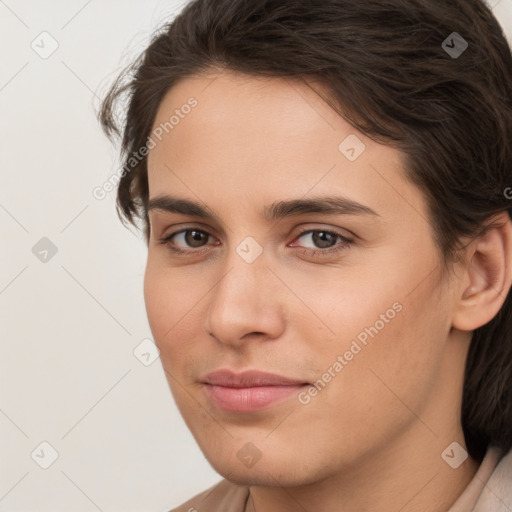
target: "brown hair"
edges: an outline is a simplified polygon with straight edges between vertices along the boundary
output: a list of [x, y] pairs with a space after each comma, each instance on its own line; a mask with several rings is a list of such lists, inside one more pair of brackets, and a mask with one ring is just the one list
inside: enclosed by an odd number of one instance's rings
[[[103, 101], [98, 116], [109, 138], [122, 137], [121, 148], [125, 166], [117, 190], [117, 210], [122, 222], [142, 220], [145, 237], [149, 242], [147, 158], [129, 159], [146, 144], [162, 98], [177, 81], [216, 69], [227, 69], [255, 76], [313, 78], [326, 86], [330, 98], [323, 98], [356, 128], [378, 142], [389, 144], [404, 153], [409, 179], [425, 193], [434, 235], [445, 265], [455, 260], [461, 236], [477, 237], [495, 214], [512, 209], [505, 190], [512, 185], [512, 55], [501, 28], [487, 5], [481, 0], [306, 0], [297, 3], [281, 0], [195, 0], [188, 4], [177, 17], [157, 30], [145, 51], [120, 74]], [[507, 452], [512, 446], [512, 300], [510, 289], [504, 305], [494, 320], [474, 331], [466, 365], [461, 421], [469, 454], [480, 462], [488, 445], [497, 445]], [[118, 122], [115, 111], [121, 97], [129, 98], [124, 120]], [[464, 49], [456, 31], [468, 45], [463, 53], [453, 54], [448, 49]]]

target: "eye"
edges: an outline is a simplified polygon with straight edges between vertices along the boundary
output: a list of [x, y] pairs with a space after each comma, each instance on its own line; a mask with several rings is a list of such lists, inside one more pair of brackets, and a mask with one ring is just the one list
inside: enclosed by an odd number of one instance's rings
[[160, 240], [160, 243], [167, 246], [168, 248], [177, 253], [186, 253], [190, 251], [179, 247], [180, 242], [182, 246], [194, 249], [200, 249], [206, 245], [211, 235], [205, 231], [192, 228], [174, 232]]
[[[319, 229], [310, 229], [302, 231], [295, 239], [296, 240], [303, 238], [311, 244], [310, 247], [298, 247], [301, 251], [311, 255], [331, 255], [334, 253], [349, 247], [353, 242], [353, 240], [338, 232], [329, 230]], [[291, 246], [296, 246], [296, 244], [291, 244]]]

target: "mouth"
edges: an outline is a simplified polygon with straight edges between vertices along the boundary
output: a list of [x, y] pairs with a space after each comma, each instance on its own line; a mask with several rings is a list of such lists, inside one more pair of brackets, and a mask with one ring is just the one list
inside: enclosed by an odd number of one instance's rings
[[257, 411], [278, 403], [295, 395], [303, 388], [309, 385], [308, 382], [279, 375], [256, 371], [252, 370], [237, 374], [229, 370], [220, 370], [209, 374], [202, 381], [207, 397], [211, 403], [222, 410], [240, 413]]

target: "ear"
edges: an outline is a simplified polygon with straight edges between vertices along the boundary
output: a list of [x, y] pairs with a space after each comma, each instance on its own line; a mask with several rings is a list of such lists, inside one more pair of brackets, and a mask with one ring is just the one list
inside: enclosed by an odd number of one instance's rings
[[467, 248], [467, 256], [463, 274], [460, 280], [460, 287], [452, 321], [453, 327], [463, 331], [472, 331], [486, 324], [494, 318], [504, 303], [512, 283], [512, 222], [507, 212], [503, 212], [491, 218], [492, 224], [477, 238], [472, 241]]

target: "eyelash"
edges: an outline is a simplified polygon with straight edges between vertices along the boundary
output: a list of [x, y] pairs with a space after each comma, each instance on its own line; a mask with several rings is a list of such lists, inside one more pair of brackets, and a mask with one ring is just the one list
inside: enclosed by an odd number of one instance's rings
[[[306, 229], [298, 233], [295, 238], [299, 238], [307, 234], [321, 232], [332, 236], [341, 240], [341, 243], [326, 249], [321, 249], [299, 248], [297, 250], [304, 252], [311, 256], [331, 256], [351, 246], [353, 242], [353, 240], [338, 232], [325, 229]], [[204, 247], [197, 249], [184, 250], [172, 245], [172, 238], [179, 234], [193, 231], [201, 233], [206, 235], [211, 236], [208, 232], [200, 229], [192, 228], [186, 228], [172, 233], [163, 238], [159, 239], [159, 244], [163, 245], [176, 254], [181, 255], [185, 255], [193, 253], [201, 254], [206, 247]]]

